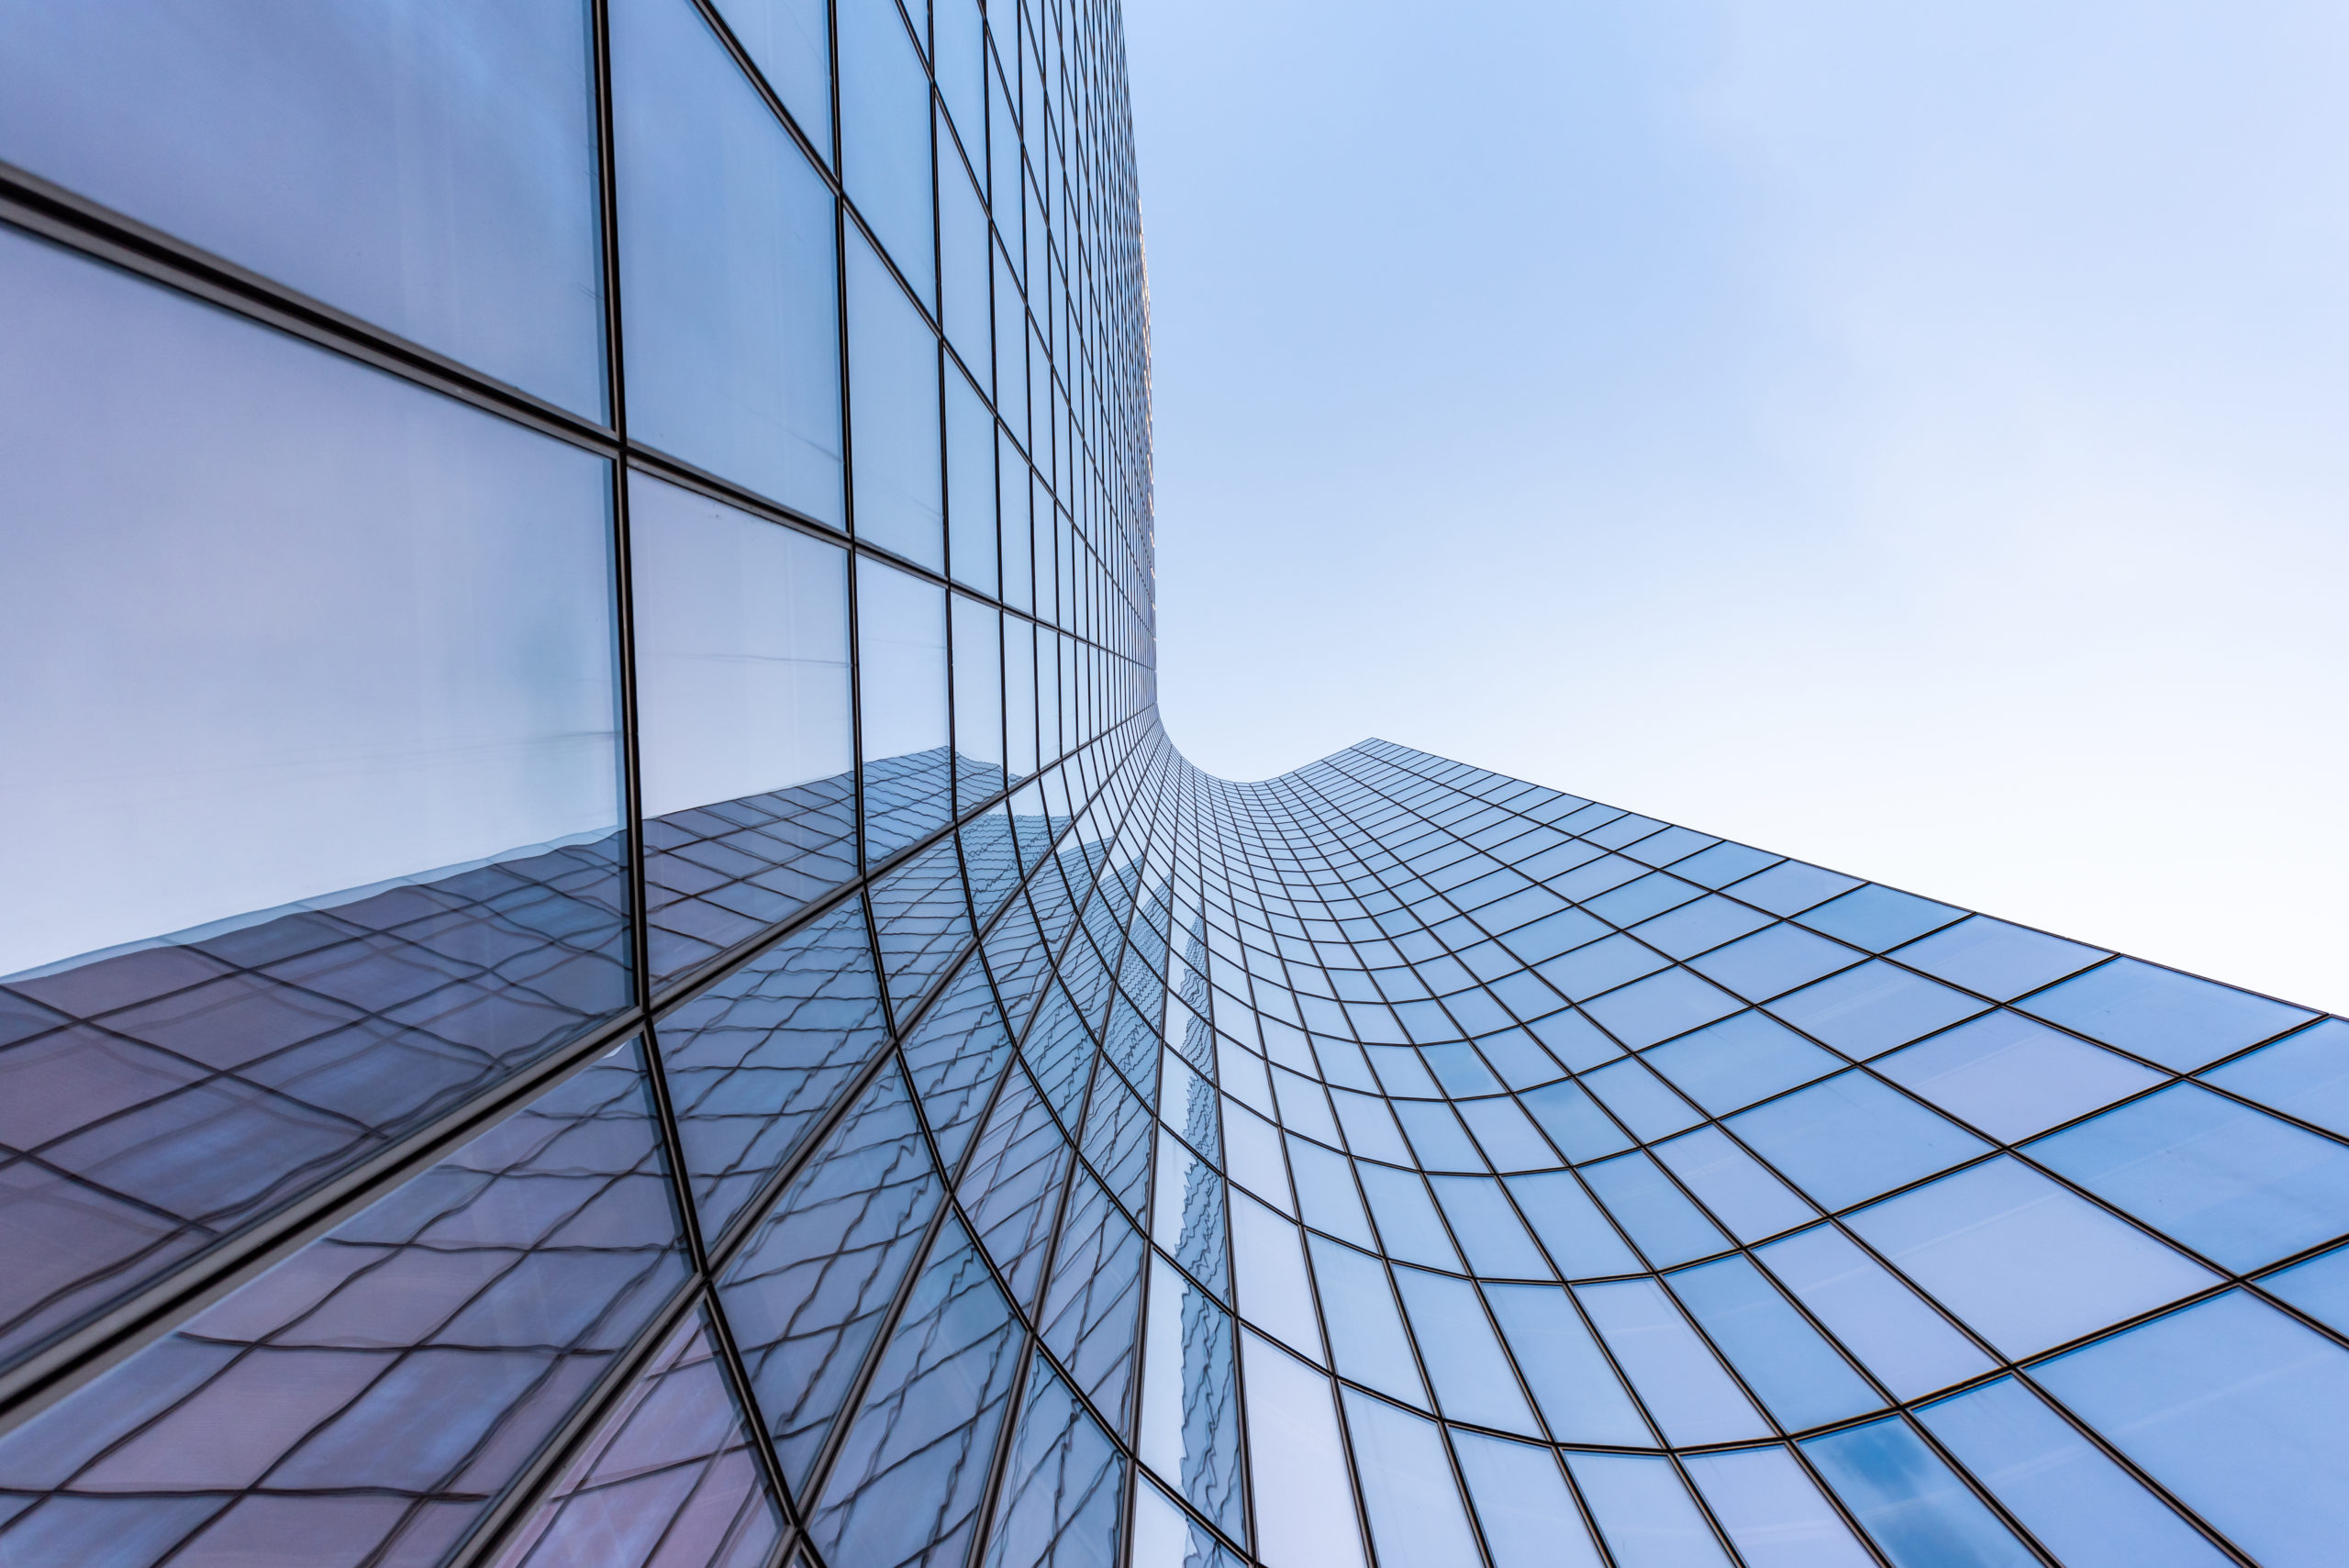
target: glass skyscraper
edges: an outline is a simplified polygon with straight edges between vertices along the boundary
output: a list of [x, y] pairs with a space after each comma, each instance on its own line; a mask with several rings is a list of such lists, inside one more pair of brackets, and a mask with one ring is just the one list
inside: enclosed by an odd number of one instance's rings
[[2349, 1561], [2349, 1023], [1676, 826], [1376, 740], [1255, 784], [1206, 776], [1169, 744], [1154, 710], [1147, 293], [1115, 0], [0, 0], [0, 708], [11, 846], [0, 927], [0, 1566], [89, 1568], [2155, 1568]]

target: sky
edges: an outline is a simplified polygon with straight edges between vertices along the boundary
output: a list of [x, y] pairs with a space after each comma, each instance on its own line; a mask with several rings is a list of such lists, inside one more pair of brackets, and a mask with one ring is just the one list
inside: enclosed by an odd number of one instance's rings
[[1125, 0], [1152, 313], [1162, 708], [1174, 740], [1211, 773], [1258, 779], [1375, 735], [2310, 1005], [2349, 1011], [2349, 8], [2322, 0], [1987, 0], [1909, 6], [1825, 0]]

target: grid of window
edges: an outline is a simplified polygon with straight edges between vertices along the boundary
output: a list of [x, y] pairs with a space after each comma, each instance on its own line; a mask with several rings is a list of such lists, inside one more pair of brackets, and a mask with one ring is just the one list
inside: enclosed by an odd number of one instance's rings
[[0, 513], [8, 801], [21, 832], [0, 959], [0, 1562], [789, 1568], [1206, 1568], [2330, 1563], [2349, 1515], [2349, 1023], [1380, 741], [1252, 785], [1202, 775], [1167, 743], [1154, 715], [1147, 311], [1117, 6], [1103, 0], [332, 0], [84, 1], [0, 8]]

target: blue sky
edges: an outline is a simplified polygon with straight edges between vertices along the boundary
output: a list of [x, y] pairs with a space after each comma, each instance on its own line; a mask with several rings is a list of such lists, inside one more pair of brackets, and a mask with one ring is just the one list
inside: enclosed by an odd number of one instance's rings
[[2349, 8], [2316, 4], [1984, 0], [1916, 7], [1827, 0], [1127, 1], [1152, 295], [1163, 708], [1174, 737], [1203, 767], [1263, 777], [1375, 733], [2318, 1006], [2349, 1008]]

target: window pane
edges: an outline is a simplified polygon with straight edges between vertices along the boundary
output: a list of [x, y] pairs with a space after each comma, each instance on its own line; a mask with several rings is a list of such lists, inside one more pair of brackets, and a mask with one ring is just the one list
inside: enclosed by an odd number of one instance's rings
[[1921, 1422], [2069, 1568], [2218, 1568], [2229, 1560], [2017, 1381], [2009, 1377], [1920, 1412]]
[[2144, 1066], [2001, 1008], [1879, 1060], [1877, 1070], [1958, 1118], [2004, 1140], [2014, 1141], [2161, 1082], [2161, 1075]]
[[2316, 1568], [2338, 1560], [2340, 1543], [2349, 1537], [2349, 1351], [2238, 1292], [2232, 1292], [2055, 1360], [2036, 1371], [2042, 1385], [2110, 1439], [2124, 1453], [2261, 1562], [2286, 1568]]
[[822, 155], [829, 157], [831, 146], [830, 59], [829, 18], [827, 0], [714, 0], [717, 8], [801, 130]]
[[580, 1], [342, 0], [295, 6], [221, 3], [191, 9], [153, 0], [78, 0], [72, 5], [17, 5], [0, 9], [0, 158], [538, 395], [594, 418], [604, 417], [603, 304], [589, 22]]
[[843, 522], [833, 203], [821, 179], [686, 0], [618, 0], [612, 9], [621, 252], [630, 435], [827, 524]]
[[894, 0], [839, 0], [837, 17], [840, 59], [841, 165], [848, 195], [920, 298], [935, 304], [931, 194], [930, 96], [926, 69]]
[[1244, 1335], [1248, 1422], [1260, 1559], [1270, 1568], [1360, 1568], [1364, 1557], [1329, 1379], [1252, 1332]]
[[952, 596], [954, 744], [957, 757], [957, 789], [959, 804], [965, 808], [1003, 789], [1008, 782], [1004, 770], [1000, 611], [958, 595]]
[[948, 772], [949, 707], [944, 589], [867, 557], [857, 565], [857, 643], [861, 773], [866, 795], [865, 826], [868, 857], [887, 853], [943, 825], [951, 817]]
[[967, 377], [951, 369], [946, 375], [947, 509], [952, 571], [956, 580], [987, 595], [996, 595], [999, 579], [996, 532], [996, 425]]
[[2190, 1084], [2179, 1084], [2030, 1146], [2032, 1156], [2130, 1214], [2236, 1272], [2246, 1272], [2349, 1232], [2349, 1147]]
[[1436, 1568], [1481, 1568], [1481, 1559], [1447, 1460], [1441, 1429], [1435, 1423], [1349, 1389], [1342, 1396], [1374, 1540], [1384, 1561]]
[[1808, 1475], [1784, 1448], [1769, 1447], [1688, 1456], [1685, 1462], [1696, 1485], [1751, 1568], [1869, 1568], [1874, 1562]]
[[2004, 1156], [1857, 1213], [1851, 1227], [1898, 1268], [2010, 1356], [2027, 1355], [2216, 1283], [2214, 1274], [2014, 1160]]
[[1668, 1459], [1575, 1452], [1567, 1460], [1620, 1568], [1725, 1568], [1729, 1561]]
[[844, 785], [851, 766], [846, 551], [833, 545], [640, 473], [630, 475], [630, 532], [643, 816], [661, 822], [647, 837], [656, 973], [672, 974], [788, 915], [816, 893], [853, 874], [852, 817]]
[[[14, 1057], [120, 1086], [112, 1095], [17, 1094], [10, 1141], [44, 1158], [16, 1165], [7, 1224], [28, 1250], [0, 1287], [0, 1321], [37, 1337], [182, 1255], [588, 1027], [628, 999], [607, 463], [589, 454], [33, 240], [0, 234], [0, 290], [17, 314], [0, 381], [0, 516], [9, 519], [12, 554], [0, 580], [0, 714], [11, 749], [0, 792], [27, 830], [13, 844], [0, 960], [28, 1018]], [[486, 951], [533, 982], [529, 1006], [481, 958]]]
[[945, 564], [941, 486], [938, 348], [928, 325], [861, 236], [852, 234], [847, 246], [853, 518], [856, 537], [941, 573]]

